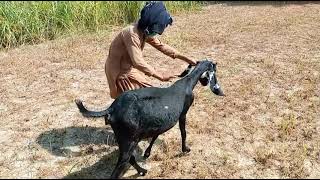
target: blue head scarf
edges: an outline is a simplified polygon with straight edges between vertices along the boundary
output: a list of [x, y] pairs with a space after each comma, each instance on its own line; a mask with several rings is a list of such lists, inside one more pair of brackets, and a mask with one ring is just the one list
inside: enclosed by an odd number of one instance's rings
[[147, 2], [146, 4], [141, 11], [140, 16], [140, 18], [138, 22], [138, 27], [142, 30], [148, 35], [156, 33], [161, 35], [164, 31], [164, 30], [169, 24], [171, 25], [173, 21], [170, 15], [167, 11], [165, 6], [162, 1], [158, 2], [150, 1], [152, 2]]

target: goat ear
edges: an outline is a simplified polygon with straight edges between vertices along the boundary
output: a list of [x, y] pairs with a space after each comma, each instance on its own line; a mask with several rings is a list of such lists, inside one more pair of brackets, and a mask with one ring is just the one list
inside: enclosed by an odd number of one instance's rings
[[206, 78], [199, 78], [199, 82], [200, 82], [202, 86], [207, 86], [209, 84], [209, 80]]
[[187, 72], [189, 71], [185, 70], [179, 75], [177, 76], [179, 77], [183, 77], [187, 75], [189, 73]]

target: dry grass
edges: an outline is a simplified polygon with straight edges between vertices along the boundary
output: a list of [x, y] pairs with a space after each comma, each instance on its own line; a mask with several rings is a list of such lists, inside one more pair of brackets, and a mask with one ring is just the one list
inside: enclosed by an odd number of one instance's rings
[[[153, 148], [150, 159], [140, 164], [150, 169], [145, 178], [320, 178], [320, 121], [319, 117], [320, 93], [320, 36], [319, 4], [305, 4], [276, 6], [267, 4], [257, 5], [234, 5], [228, 3], [211, 5], [196, 14], [187, 14], [176, 16], [174, 25], [168, 29], [161, 39], [195, 59], [212, 58], [218, 63], [217, 76], [224, 91], [227, 96], [223, 98], [211, 94], [208, 88], [197, 86], [195, 90], [195, 101], [187, 116], [187, 141], [192, 151], [188, 155], [181, 154], [181, 139], [178, 126], [161, 136]], [[116, 162], [117, 148], [112, 140], [113, 134], [110, 126], [104, 126], [103, 120], [84, 119], [78, 112], [73, 100], [79, 97], [83, 99], [90, 108], [102, 109], [111, 102], [103, 67], [111, 40], [122, 27], [116, 27], [112, 31], [103, 33], [70, 37], [32, 46], [27, 46], [0, 52], [0, 117], [0, 142], [2, 146], [0, 160], [0, 172], [2, 178], [50, 178], [75, 177], [104, 178], [109, 176]], [[145, 50], [146, 60], [158, 70], [162, 72], [178, 73], [187, 66], [167, 57], [147, 46]], [[131, 167], [125, 175], [126, 178], [136, 178], [135, 172]], [[142, 154], [148, 143], [142, 141], [138, 153]], [[161, 85], [159, 81], [151, 79], [155, 85]]]

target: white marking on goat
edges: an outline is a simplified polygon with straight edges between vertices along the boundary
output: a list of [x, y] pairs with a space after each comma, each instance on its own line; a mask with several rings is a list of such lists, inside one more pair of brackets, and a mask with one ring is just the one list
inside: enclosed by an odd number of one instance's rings
[[214, 87], [214, 89], [219, 89], [220, 87], [218, 83], [216, 83]]
[[204, 78], [208, 75], [206, 73], [208, 72], [204, 72], [201, 76], [201, 78]]
[[211, 84], [211, 81], [215, 72], [213, 71], [209, 73], [209, 84]]
[[209, 73], [209, 83], [211, 81], [214, 74], [214, 71], [213, 71]]
[[163, 108], [168, 109], [168, 106], [166, 106]]

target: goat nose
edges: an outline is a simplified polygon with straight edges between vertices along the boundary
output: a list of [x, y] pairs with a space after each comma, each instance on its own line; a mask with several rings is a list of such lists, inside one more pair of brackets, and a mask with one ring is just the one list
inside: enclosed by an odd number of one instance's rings
[[219, 96], [227, 96], [221, 91], [220, 91]]

